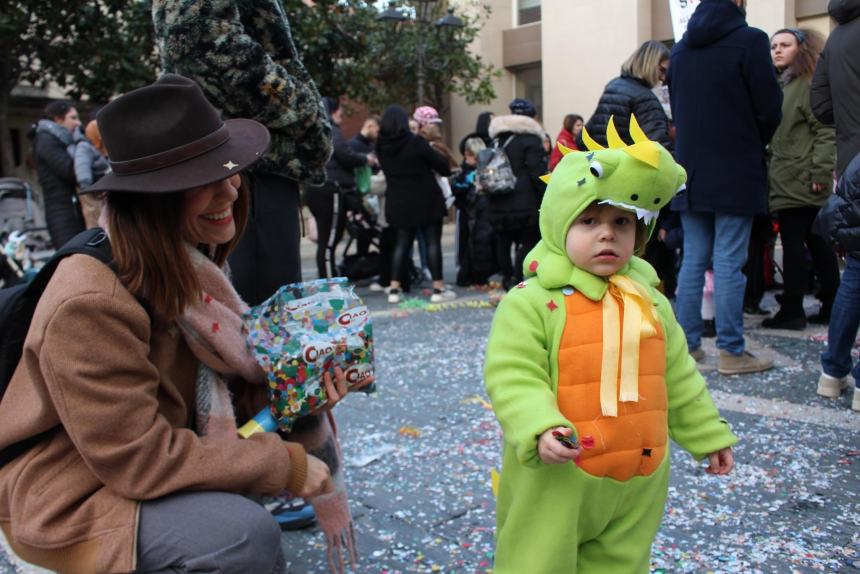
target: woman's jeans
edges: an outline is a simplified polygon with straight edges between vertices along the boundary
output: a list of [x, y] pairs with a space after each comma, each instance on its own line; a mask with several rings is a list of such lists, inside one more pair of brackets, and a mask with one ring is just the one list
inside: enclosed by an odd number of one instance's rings
[[747, 257], [753, 216], [741, 216], [716, 213], [684, 211], [681, 215], [684, 237], [684, 250], [676, 299], [676, 312], [678, 320], [685, 333], [689, 350], [700, 348], [703, 325], [701, 309], [706, 271], [713, 260], [714, 282], [715, 321], [717, 335], [716, 344], [718, 348], [735, 355], [742, 354], [745, 348], [743, 332], [743, 304], [746, 280], [742, 270]]
[[855, 384], [860, 384], [860, 362], [852, 368], [852, 360], [851, 353], [860, 325], [860, 260], [849, 255], [846, 259], [846, 265], [833, 305], [828, 331], [828, 343], [826, 351], [821, 356], [822, 369], [824, 373], [832, 377], [841, 378], [851, 373], [855, 380]]
[[134, 574], [184, 574], [199, 573], [244, 574], [249, 573], [280, 574], [286, 571], [281, 542], [281, 530], [272, 515], [258, 503], [239, 495], [221, 492], [180, 492], [165, 497], [141, 503], [138, 533], [138, 563]]
[[392, 256], [391, 277], [397, 281], [401, 278], [406, 267], [406, 261], [409, 256], [417, 231], [421, 230], [426, 241], [428, 264], [433, 281], [439, 281], [443, 279], [442, 268], [441, 235], [442, 226], [441, 222], [416, 228], [397, 228], [395, 245]]

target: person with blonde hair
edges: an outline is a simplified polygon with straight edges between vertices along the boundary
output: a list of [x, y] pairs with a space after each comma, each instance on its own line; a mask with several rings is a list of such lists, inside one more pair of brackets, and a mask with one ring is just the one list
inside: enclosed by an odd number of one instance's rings
[[817, 59], [824, 45], [824, 39], [818, 32], [808, 29], [788, 28], [776, 31], [771, 40], [771, 54], [783, 91], [782, 120], [771, 141], [768, 176], [769, 190], [769, 210], [778, 218], [783, 249], [784, 289], [777, 314], [763, 321], [761, 327], [802, 330], [808, 322], [802, 305], [808, 279], [807, 248], [812, 256], [812, 263], [820, 282], [818, 297], [821, 301], [821, 311], [809, 319], [815, 323], [828, 323], [839, 280], [839, 269], [834, 250], [819, 235], [812, 233], [812, 225], [821, 207], [831, 195], [836, 152], [834, 128], [823, 124], [813, 117], [810, 102], [810, 86]]
[[[664, 44], [653, 40], [645, 41], [622, 65], [620, 76], [613, 79], [606, 85], [595, 110], [585, 127], [594, 140], [605, 146], [607, 142], [607, 125], [611, 116], [615, 116], [615, 124], [622, 139], [629, 142], [630, 138], [627, 128], [631, 114], [635, 115], [645, 134], [653, 141], [657, 141], [671, 151], [672, 145], [669, 135], [669, 121], [662, 105], [652, 89], [663, 81], [668, 68], [670, 52]], [[579, 149], [583, 149], [581, 135], [577, 138]]]

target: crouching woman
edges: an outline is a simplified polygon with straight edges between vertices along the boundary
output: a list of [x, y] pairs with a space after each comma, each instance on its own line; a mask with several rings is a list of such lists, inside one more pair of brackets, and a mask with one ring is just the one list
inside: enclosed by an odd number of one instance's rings
[[[102, 109], [98, 122], [111, 158], [112, 171], [87, 191], [107, 191], [106, 210], [101, 219], [115, 256], [113, 268], [82, 253], [63, 259], [39, 301], [19, 363], [0, 406], [0, 450], [36, 436], [35, 444], [0, 469], [0, 525], [13, 550], [23, 559], [60, 572], [274, 572], [283, 562], [278, 525], [266, 510], [243, 495], [291, 492], [305, 498], [326, 492], [331, 486], [329, 467], [297, 443], [285, 442], [275, 432], [255, 435], [246, 440], [237, 437], [236, 421], [244, 416], [239, 401], [260, 409], [265, 398], [264, 376], [246, 349], [240, 317], [245, 308], [221, 268], [245, 225], [249, 199], [239, 177], [268, 147], [268, 131], [254, 120], [222, 120], [194, 83], [180, 76], [166, 75], [152, 85], [127, 93]], [[337, 387], [346, 388], [340, 372]]]

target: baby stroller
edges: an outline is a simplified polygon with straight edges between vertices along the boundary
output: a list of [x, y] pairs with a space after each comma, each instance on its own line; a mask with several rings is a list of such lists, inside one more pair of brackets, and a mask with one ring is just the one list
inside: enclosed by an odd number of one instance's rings
[[0, 178], [0, 249], [0, 287], [8, 287], [21, 282], [29, 281], [53, 253], [47, 229], [43, 224], [44, 218], [31, 186], [24, 180], [16, 178]]
[[[380, 273], [380, 254], [383, 229], [378, 223], [378, 202], [374, 196], [362, 195], [356, 190], [343, 191], [342, 200], [338, 205], [338, 209], [345, 209], [345, 228], [348, 238], [342, 252], [342, 258], [338, 266], [339, 274], [346, 277], [351, 281], [357, 281], [372, 278]], [[354, 253], [349, 252], [355, 244]]]

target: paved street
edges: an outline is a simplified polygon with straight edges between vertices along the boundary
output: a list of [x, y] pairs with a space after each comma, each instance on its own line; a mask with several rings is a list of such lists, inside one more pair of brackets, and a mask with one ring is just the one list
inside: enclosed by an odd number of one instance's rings
[[[352, 574], [384, 574], [429, 572], [484, 573], [492, 571], [494, 510], [490, 472], [499, 466], [500, 433], [483, 388], [481, 370], [485, 343], [493, 312], [484, 293], [461, 290], [461, 300], [435, 308], [413, 299], [396, 308], [361, 286], [358, 290], [372, 309], [377, 347], [377, 395], [352, 395], [336, 408], [361, 559]], [[667, 513], [652, 552], [652, 572], [693, 573], [860, 573], [860, 413], [851, 413], [849, 393], [834, 401], [818, 398], [814, 391], [826, 330], [819, 328], [798, 333], [766, 332], [753, 327], [761, 318], [749, 319], [749, 345], [773, 356], [778, 367], [764, 374], [727, 377], [715, 373], [716, 355], [712, 338], [705, 343], [709, 356], [702, 368], [716, 401], [741, 440], [735, 452], [737, 466], [731, 477], [712, 477], [677, 447], [672, 454], [673, 471]], [[327, 573], [324, 541], [318, 530], [311, 528], [282, 536], [291, 574]], [[35, 572], [30, 569], [14, 569], [0, 551], [0, 572]], [[314, 274], [306, 246], [303, 259], [307, 278]], [[446, 253], [446, 277], [451, 277], [451, 257]], [[770, 293], [763, 306], [776, 307]], [[446, 235], [446, 252], [451, 251], [450, 235]]]

